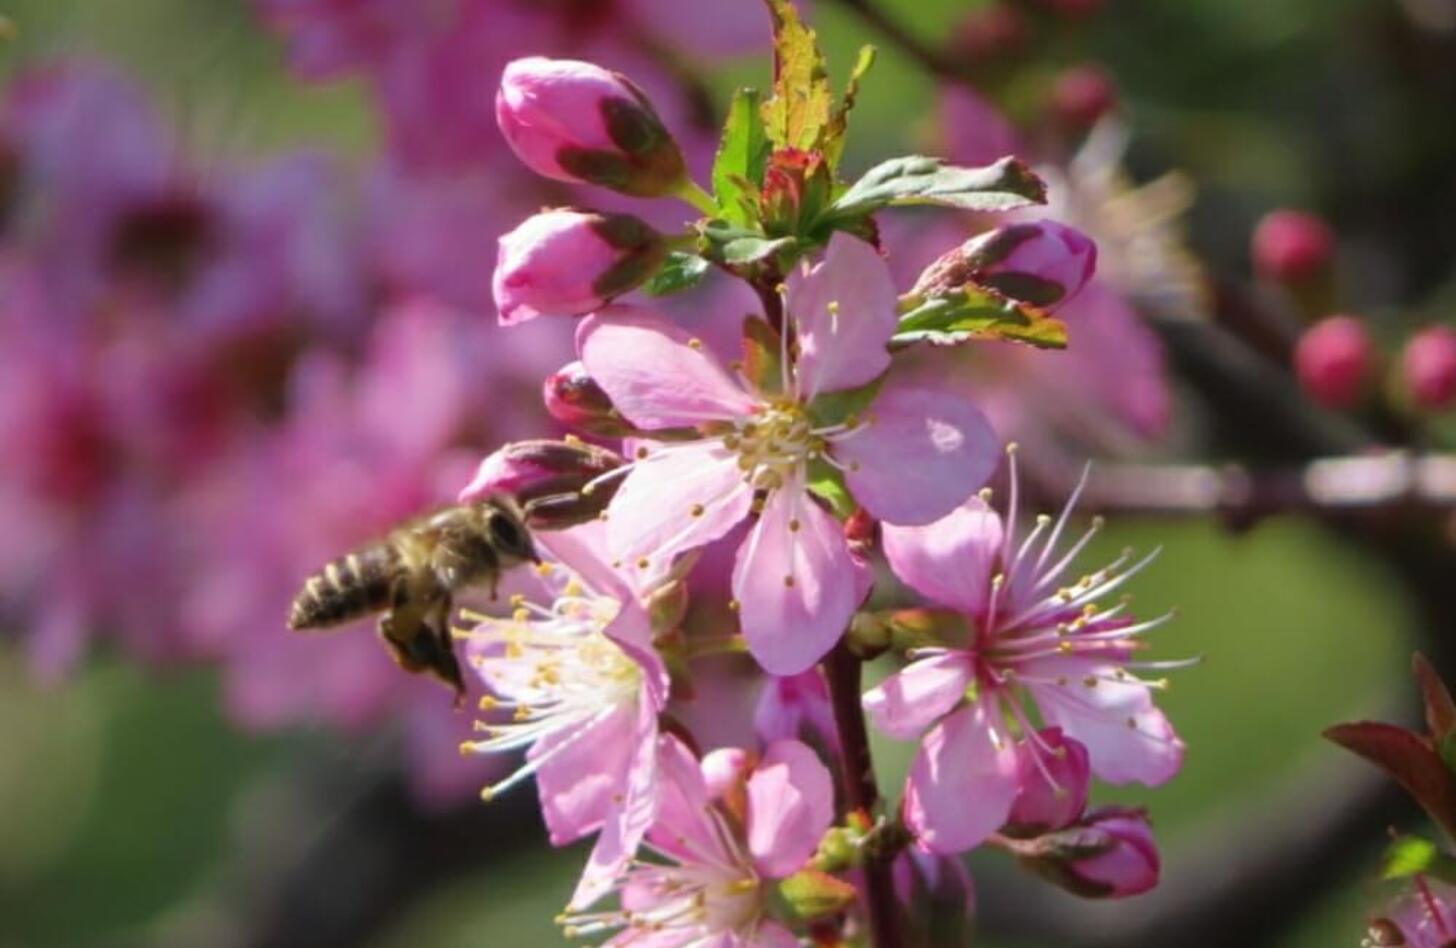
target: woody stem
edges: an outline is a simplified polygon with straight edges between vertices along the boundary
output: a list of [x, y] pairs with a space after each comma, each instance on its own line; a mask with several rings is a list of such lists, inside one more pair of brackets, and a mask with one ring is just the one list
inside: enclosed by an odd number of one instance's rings
[[[849, 648], [845, 639], [841, 641], [823, 662], [841, 749], [841, 777], [845, 801], [849, 812], [861, 814], [871, 822], [875, 818], [879, 797], [861, 701], [861, 661]], [[895, 855], [891, 852], [866, 852], [864, 867], [866, 915], [875, 948], [901, 948], [890, 864]]]

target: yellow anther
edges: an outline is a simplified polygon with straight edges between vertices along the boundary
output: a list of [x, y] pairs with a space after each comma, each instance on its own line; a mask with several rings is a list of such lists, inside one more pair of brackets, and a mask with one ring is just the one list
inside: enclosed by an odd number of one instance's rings
[[646, 459], [649, 455], [648, 449], [644, 446], [640, 446], [635, 450], [635, 455], [638, 460]]
[[832, 300], [828, 302], [827, 307], [828, 312], [832, 315], [838, 315], [840, 311], [840, 305], [838, 301]]
[[1007, 443], [1005, 450], [1008, 455], [1015, 455], [1019, 450], [1019, 444], [1013, 441]]
[[526, 599], [525, 594], [517, 593], [510, 596], [508, 602], [514, 608], [518, 609], [526, 605]]
[[518, 608], [513, 611], [512, 616], [513, 621], [520, 622], [525, 622], [529, 620], [530, 616], [530, 611], [525, 608]]
[[689, 339], [688, 343], [688, 347], [696, 351], [701, 351], [703, 347], [702, 341], [698, 338], [694, 337]]
[[692, 517], [700, 517], [704, 515], [705, 511], [704, 505], [700, 503], [696, 503], [691, 506], [690, 511]]
[[795, 580], [793, 576], [789, 575], [784, 577], [784, 583], [785, 587], [791, 588], [795, 586]]
[[542, 577], [548, 577], [554, 572], [555, 566], [549, 562], [540, 562], [535, 568], [538, 575]]
[[790, 532], [798, 532], [801, 528], [801, 522], [796, 518], [791, 518], [788, 525]]
[[478, 706], [481, 711], [490, 711], [495, 709], [500, 704], [496, 697], [489, 695], [483, 695], [479, 700]]
[[636, 567], [641, 570], [646, 570], [649, 565], [649, 560], [645, 556], [636, 560]]

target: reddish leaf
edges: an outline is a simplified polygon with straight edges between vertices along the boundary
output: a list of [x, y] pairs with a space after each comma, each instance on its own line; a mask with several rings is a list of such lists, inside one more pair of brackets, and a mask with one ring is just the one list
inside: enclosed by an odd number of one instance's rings
[[1434, 740], [1439, 744], [1456, 726], [1456, 705], [1449, 690], [1436, 671], [1423, 654], [1416, 652], [1412, 660], [1412, 670], [1423, 694], [1427, 725]]
[[1325, 737], [1382, 768], [1406, 789], [1411, 795], [1448, 834], [1456, 838], [1456, 781], [1441, 759], [1424, 738], [1414, 732], [1394, 725], [1376, 722], [1357, 722], [1333, 726], [1324, 732]]

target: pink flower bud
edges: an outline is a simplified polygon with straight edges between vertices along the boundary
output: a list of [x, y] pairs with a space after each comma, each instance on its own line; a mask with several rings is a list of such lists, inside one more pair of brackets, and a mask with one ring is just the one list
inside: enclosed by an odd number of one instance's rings
[[615, 492], [620, 479], [602, 477], [622, 467], [623, 459], [612, 451], [572, 439], [564, 441], [536, 440], [507, 444], [484, 459], [471, 482], [459, 495], [460, 503], [469, 503], [494, 494], [508, 494], [525, 506], [530, 524], [538, 528], [558, 529], [591, 520], [599, 516]]
[[978, 64], [1013, 55], [1025, 47], [1028, 32], [1024, 15], [1015, 7], [1005, 3], [994, 3], [968, 13], [956, 28], [955, 51], [974, 64]]
[[1456, 399], [1456, 331], [1446, 326], [1430, 326], [1416, 334], [1407, 342], [1402, 359], [1402, 367], [1405, 384], [1413, 402], [1422, 409], [1433, 410], [1448, 408]]
[[1074, 823], [1081, 817], [1086, 806], [1090, 782], [1089, 754], [1083, 744], [1064, 735], [1059, 727], [1042, 729], [1036, 737], [1018, 746], [1019, 790], [1007, 823], [1021, 835], [1060, 829]]
[[1079, 824], [1028, 842], [1023, 848], [1025, 864], [1049, 880], [1078, 895], [1089, 898], [1123, 898], [1143, 893], [1157, 885], [1160, 871], [1160, 859], [1150, 824], [1141, 810], [1108, 807], [1087, 815]]
[[1116, 107], [1118, 100], [1116, 85], [1107, 71], [1095, 64], [1084, 64], [1066, 69], [1058, 75], [1053, 86], [1050, 104], [1053, 115], [1060, 124], [1075, 131], [1082, 131], [1090, 128]]
[[942, 256], [923, 272], [912, 292], [923, 295], [944, 294], [969, 284], [999, 292], [1008, 297], [1051, 310], [1075, 296], [1094, 274], [1097, 256], [1096, 245], [1080, 231], [1046, 219], [1031, 222], [1010, 224], [980, 235]]
[[1352, 406], [1358, 401], [1372, 368], [1374, 356], [1372, 343], [1361, 320], [1348, 314], [1328, 317], [1309, 328], [1299, 340], [1294, 350], [1294, 367], [1301, 386], [1315, 401], [1331, 409], [1344, 409]]
[[1301, 283], [1326, 270], [1333, 253], [1334, 236], [1328, 224], [1315, 214], [1282, 208], [1266, 214], [1256, 227], [1252, 240], [1252, 257], [1257, 271], [1268, 279], [1286, 283]]
[[605, 437], [623, 437], [635, 433], [636, 429], [619, 414], [603, 389], [588, 375], [584, 366], [579, 360], [568, 364], [546, 379], [543, 384], [543, 396], [546, 408], [553, 418], [572, 429]]
[[539, 212], [499, 239], [499, 251], [492, 289], [501, 324], [515, 324], [543, 315], [580, 316], [599, 308], [612, 298], [636, 288], [658, 268], [666, 254], [666, 246], [660, 235], [644, 222], [631, 215], [598, 213], [566, 209]]
[[625, 77], [587, 62], [530, 57], [514, 61], [505, 68], [496, 101], [497, 121], [507, 141], [524, 164], [545, 177], [568, 182], [592, 183], [634, 196], [653, 197], [671, 193], [682, 184], [686, 172], [681, 152], [644, 94]]
[[755, 755], [742, 748], [731, 747], [717, 749], [706, 754], [701, 761], [701, 769], [709, 800], [728, 801], [743, 794], [748, 778], [756, 764]]

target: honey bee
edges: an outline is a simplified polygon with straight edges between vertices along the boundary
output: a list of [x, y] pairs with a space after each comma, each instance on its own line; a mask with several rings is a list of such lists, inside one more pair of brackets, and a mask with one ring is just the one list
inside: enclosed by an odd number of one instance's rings
[[467, 587], [488, 586], [494, 599], [501, 571], [527, 561], [540, 562], [522, 513], [513, 500], [498, 495], [475, 502], [453, 506], [403, 524], [383, 538], [364, 545], [336, 559], [311, 576], [293, 602], [288, 624], [292, 630], [324, 629], [383, 611], [377, 631], [401, 667], [410, 673], [429, 672], [454, 688], [458, 700], [464, 695], [464, 684], [453, 646], [450, 622], [454, 595]]

